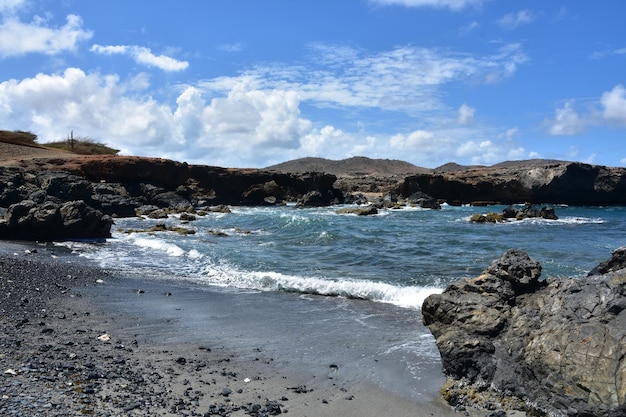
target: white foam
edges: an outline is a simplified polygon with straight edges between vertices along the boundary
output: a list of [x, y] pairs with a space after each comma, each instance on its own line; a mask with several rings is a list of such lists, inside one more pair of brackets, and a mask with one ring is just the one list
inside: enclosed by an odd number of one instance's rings
[[[511, 219], [506, 219], [500, 223], [493, 223], [499, 225], [512, 225], [533, 224], [537, 224], [553, 226], [568, 225], [600, 224], [606, 223], [602, 218], [570, 217], [563, 217], [556, 220], [546, 219], [538, 217], [532, 218], [526, 218], [521, 220]], [[459, 220], [469, 222], [472, 216], [466, 216]]]
[[161, 252], [173, 257], [179, 257], [185, 255], [186, 251], [176, 245], [172, 243], [167, 242], [162, 239], [151, 237], [135, 237], [132, 239], [132, 243], [138, 246], [145, 248], [152, 249], [156, 251]]
[[386, 283], [358, 280], [335, 280], [312, 277], [307, 277], [285, 274], [269, 271], [241, 271], [226, 265], [210, 265], [205, 268], [201, 278], [205, 283], [227, 287], [233, 287], [266, 291], [280, 291], [370, 300], [372, 301], [388, 303], [407, 308], [420, 309], [425, 298], [432, 294], [441, 293], [442, 289], [433, 287], [406, 287], [396, 286]]

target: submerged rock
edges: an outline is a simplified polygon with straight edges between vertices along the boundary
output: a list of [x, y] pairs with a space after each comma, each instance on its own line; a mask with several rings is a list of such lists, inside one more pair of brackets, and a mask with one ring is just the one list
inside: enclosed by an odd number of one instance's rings
[[[422, 308], [424, 322], [433, 334], [442, 357], [444, 372], [451, 378], [442, 390], [446, 399], [453, 404], [472, 404], [487, 408], [508, 406], [534, 412], [561, 416], [624, 416], [626, 410], [626, 272], [619, 260], [602, 264], [617, 265], [605, 274], [579, 278], [540, 280], [541, 265], [522, 251], [510, 250], [492, 264], [477, 278], [462, 280], [449, 286], [442, 294], [432, 295], [426, 299]], [[622, 258], [624, 250], [617, 250], [611, 259]]]

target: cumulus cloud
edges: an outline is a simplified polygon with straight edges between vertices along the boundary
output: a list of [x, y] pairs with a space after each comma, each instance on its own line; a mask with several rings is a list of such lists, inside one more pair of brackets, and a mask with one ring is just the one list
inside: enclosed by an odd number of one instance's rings
[[77, 68], [69, 68], [60, 74], [39, 74], [34, 77], [21, 80], [11, 80], [0, 83], [0, 124], [9, 129], [29, 130], [37, 133], [43, 142], [63, 139], [71, 129], [82, 135], [102, 140], [127, 154], [171, 157], [188, 161], [221, 163], [232, 166], [256, 165], [260, 161], [301, 147], [300, 138], [305, 137], [313, 131], [311, 122], [300, 115], [299, 98], [295, 92], [276, 90], [248, 90], [237, 85], [224, 97], [205, 98], [201, 90], [188, 86], [179, 95], [174, 106], [168, 106], [153, 99], [143, 88], [147, 87], [145, 77], [136, 77], [125, 83], [113, 75], [89, 74]]
[[512, 30], [516, 29], [521, 26], [527, 24], [532, 23], [536, 18], [535, 14], [527, 9], [512, 13], [510, 13], [505, 15], [495, 22], [502, 28], [506, 30]]
[[553, 135], [573, 135], [581, 133], [585, 130], [585, 122], [573, 107], [572, 102], [567, 102], [562, 108], [556, 109], [554, 120], [550, 122], [549, 132]]
[[476, 110], [466, 104], [463, 104], [458, 110], [458, 117], [457, 122], [461, 125], [467, 125], [472, 123], [474, 119], [475, 112]]
[[445, 8], [455, 11], [459, 11], [467, 7], [479, 7], [487, 0], [369, 0], [373, 3], [385, 6], [391, 6], [420, 7]]
[[38, 17], [29, 23], [25, 23], [15, 18], [10, 17], [0, 23], [0, 58], [23, 55], [31, 53], [40, 53], [50, 55], [55, 55], [67, 51], [74, 51], [79, 43], [88, 40], [92, 37], [92, 32], [82, 28], [82, 19], [75, 15], [67, 15], [66, 24], [60, 27], [47, 27], [47, 20]]
[[96, 44], [91, 47], [91, 52], [107, 55], [125, 55], [130, 57], [137, 63], [151, 67], [155, 67], [165, 71], [172, 72], [181, 71], [187, 69], [190, 64], [186, 61], [180, 61], [165, 55], [156, 55], [148, 48], [132, 45], [111, 45], [105, 46]]
[[612, 90], [604, 92], [591, 109], [581, 113], [574, 108], [575, 101], [569, 100], [563, 107], [555, 110], [555, 119], [546, 121], [551, 135], [574, 135], [585, 131], [587, 127], [592, 126], [615, 125], [626, 126], [626, 89], [621, 84], [614, 87]]
[[611, 91], [603, 93], [601, 97], [600, 102], [603, 108], [603, 116], [607, 121], [620, 123], [621, 124], [626, 124], [626, 90], [622, 85], [618, 85], [611, 90]]
[[165, 106], [150, 98], [128, 97], [129, 86], [120, 82], [117, 76], [110, 75], [88, 74], [77, 68], [68, 68], [61, 74], [50, 75], [40, 74], [20, 81], [11, 80], [0, 83], [0, 123], [4, 125], [36, 132], [43, 140], [57, 140], [63, 138], [71, 129], [90, 137], [103, 137], [112, 145], [129, 151], [144, 146], [149, 148], [159, 146], [167, 147], [169, 143], [181, 143], [183, 139], [170, 128], [171, 111]]

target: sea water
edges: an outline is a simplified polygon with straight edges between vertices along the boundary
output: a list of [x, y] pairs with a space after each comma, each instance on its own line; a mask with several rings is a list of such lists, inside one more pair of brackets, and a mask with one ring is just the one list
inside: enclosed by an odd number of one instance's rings
[[[476, 276], [509, 248], [524, 250], [543, 265], [543, 277], [581, 276], [610, 256], [611, 251], [626, 244], [626, 207], [554, 207], [559, 220], [530, 219], [493, 224], [469, 223], [472, 214], [503, 210], [504, 206], [480, 207], [456, 207], [444, 205], [441, 210], [410, 208], [384, 210], [374, 216], [336, 214], [337, 207], [300, 209], [292, 206], [270, 207], [232, 207], [232, 213], [212, 213], [185, 224], [175, 214], [167, 219], [116, 219], [112, 238], [102, 243], [65, 243], [90, 262], [141, 279], [145, 288], [171, 286], [182, 296], [145, 302], [139, 296], [134, 304], [121, 296], [120, 307], [132, 314], [153, 317], [165, 315], [178, 325], [166, 334], [152, 335], [174, 341], [218, 339], [236, 349], [262, 345], [267, 353], [312, 369], [326, 369], [330, 363], [340, 368], [347, 378], [369, 381], [396, 393], [414, 398], [436, 395], [442, 379], [439, 356], [432, 336], [421, 323], [421, 304], [428, 295], [439, 292], [457, 279]], [[149, 229], [159, 223], [195, 231], [185, 236], [174, 232], [135, 232]]]

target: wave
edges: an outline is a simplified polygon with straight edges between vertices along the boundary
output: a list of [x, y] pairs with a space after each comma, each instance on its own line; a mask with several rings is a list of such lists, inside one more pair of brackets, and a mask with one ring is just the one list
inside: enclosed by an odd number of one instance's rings
[[175, 244], [166, 241], [162, 239], [157, 238], [139, 237], [133, 237], [133, 243], [136, 245], [144, 248], [153, 249], [159, 252], [163, 252], [169, 256], [178, 257], [185, 255], [186, 251]]
[[250, 289], [262, 291], [277, 291], [347, 298], [352, 299], [360, 299], [393, 304], [401, 307], [419, 309], [427, 297], [432, 294], [442, 293], [442, 289], [434, 287], [403, 287], [384, 283], [365, 280], [337, 280], [291, 275], [270, 271], [243, 271], [224, 265], [207, 265], [199, 279], [206, 284], [244, 289]]

